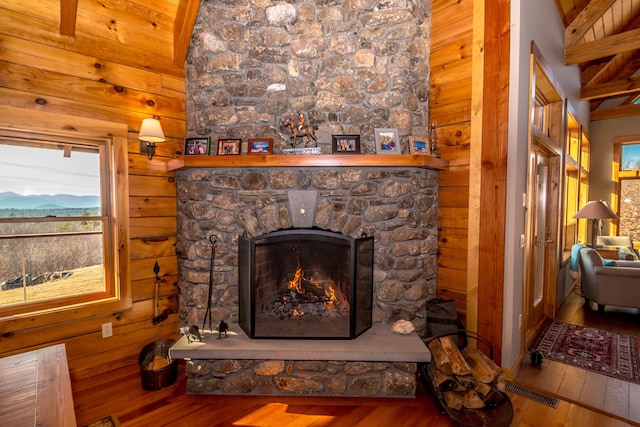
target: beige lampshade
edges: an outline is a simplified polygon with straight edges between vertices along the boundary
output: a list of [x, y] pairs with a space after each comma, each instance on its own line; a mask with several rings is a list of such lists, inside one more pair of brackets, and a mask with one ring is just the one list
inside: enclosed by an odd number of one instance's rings
[[152, 143], [163, 142], [166, 140], [159, 120], [152, 118], [145, 118], [142, 122], [139, 134], [139, 140]]
[[600, 200], [601, 201], [590, 201], [578, 212], [572, 218], [585, 219], [617, 219], [619, 218], [609, 207], [606, 203]]

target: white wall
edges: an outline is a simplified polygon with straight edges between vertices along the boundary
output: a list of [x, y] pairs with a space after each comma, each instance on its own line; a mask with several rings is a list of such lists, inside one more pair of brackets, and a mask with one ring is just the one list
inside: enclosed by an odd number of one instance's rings
[[509, 116], [506, 229], [505, 242], [505, 272], [502, 366], [512, 367], [517, 361], [520, 354], [521, 336], [518, 319], [522, 312], [523, 292], [523, 251], [520, 247], [520, 235], [524, 234], [525, 218], [525, 211], [522, 205], [522, 195], [526, 189], [528, 146], [527, 142], [529, 89], [529, 62], [532, 39], [536, 44], [573, 107], [580, 122], [587, 126], [589, 115], [589, 104], [579, 100], [580, 86], [580, 74], [577, 66], [564, 67], [564, 27], [557, 10], [555, 0], [511, 0], [511, 34]]
[[[640, 120], [637, 116], [614, 119], [597, 121], [591, 122], [589, 137], [591, 149], [590, 181], [589, 196], [589, 200], [600, 200], [610, 201], [610, 193], [612, 188], [611, 175], [611, 163], [613, 159], [613, 141], [615, 137], [630, 136], [640, 135]], [[605, 224], [603, 232], [605, 235], [609, 224]]]

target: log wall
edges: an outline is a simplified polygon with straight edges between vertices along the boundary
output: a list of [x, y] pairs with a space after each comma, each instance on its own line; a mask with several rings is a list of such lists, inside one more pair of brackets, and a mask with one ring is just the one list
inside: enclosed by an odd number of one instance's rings
[[430, 122], [436, 123], [443, 160], [450, 160], [450, 170], [440, 172], [439, 203], [440, 207], [438, 253], [438, 297], [446, 299], [454, 298], [463, 323], [467, 323], [467, 286], [469, 231], [469, 168], [471, 152], [471, 133], [473, 46], [473, 0], [433, 0], [432, 5], [432, 24], [430, 70]]
[[438, 125], [442, 156], [451, 166], [440, 174], [440, 209], [438, 253], [438, 293], [441, 298], [455, 298], [461, 319], [467, 329], [477, 332], [492, 343], [499, 364], [501, 356], [504, 277], [505, 214], [507, 151], [509, 65], [509, 16], [510, 2], [503, 0], [433, 0], [430, 69], [430, 121]]
[[[116, 123], [128, 129], [128, 157], [130, 249], [130, 274], [133, 305], [130, 310], [104, 315], [87, 312], [70, 321], [34, 327], [31, 319], [0, 322], [0, 357], [65, 342], [72, 381], [84, 378], [137, 362], [138, 354], [146, 343], [165, 338], [177, 338], [178, 325], [177, 304], [177, 259], [175, 254], [176, 226], [176, 188], [173, 172], [166, 172], [166, 161], [182, 148], [186, 125], [184, 74], [183, 67], [172, 66], [169, 59], [157, 58], [161, 51], [145, 52], [120, 46], [104, 41], [92, 41], [82, 34], [83, 23], [79, 22], [74, 38], [60, 36], [46, 19], [43, 3], [29, 3], [29, 10], [22, 10], [19, 3], [0, 6], [0, 108], [3, 112], [2, 121], [14, 124], [27, 123], [37, 127], [40, 113], [57, 117], [58, 130], [86, 129], [88, 123]], [[159, 115], [168, 142], [158, 145], [157, 154], [151, 161], [141, 152], [137, 135], [142, 118]], [[158, 325], [153, 326], [155, 281], [153, 267], [156, 260], [160, 266], [160, 310], [169, 309], [174, 313]], [[102, 339], [100, 326], [106, 322], [113, 322], [113, 337]], [[147, 66], [125, 65], [137, 62], [146, 55]], [[141, 32], [129, 37], [149, 37]]]
[[[115, 22], [102, 19], [99, 3], [89, 12], [89, 3], [81, 3], [74, 35], [61, 35], [57, 17], [59, 1], [44, 0], [38, 3], [13, 1], [0, 3], [0, 107], [10, 108], [11, 113], [1, 119], [10, 122], [19, 122], [41, 111], [59, 115], [61, 128], [84, 127], [89, 119], [122, 124], [128, 128], [131, 273], [133, 308], [128, 312], [103, 316], [83, 316], [71, 322], [38, 327], [24, 324], [0, 325], [0, 357], [61, 342], [66, 342], [72, 379], [82, 378], [130, 363], [137, 363], [137, 354], [146, 343], [165, 337], [175, 337], [178, 321], [175, 314], [156, 326], [152, 326], [154, 281], [153, 264], [158, 260], [162, 281], [160, 309], [177, 307], [177, 261], [174, 250], [176, 225], [175, 184], [172, 172], [166, 172], [166, 161], [182, 150], [186, 129], [186, 111], [184, 66], [175, 66], [176, 47], [164, 15], [176, 15], [177, 3], [172, 3], [167, 10], [156, 9], [147, 22], [127, 15], [127, 11], [117, 11]], [[504, 211], [490, 204], [503, 193], [502, 183], [490, 179], [499, 178], [503, 167], [499, 162], [507, 152], [502, 144], [481, 144], [485, 140], [492, 142], [506, 137], [505, 104], [500, 104], [492, 126], [483, 131], [483, 75], [500, 77], [493, 86], [504, 93], [508, 76], [503, 63], [492, 69], [485, 69], [482, 52], [485, 27], [484, 11], [497, 7], [508, 9], [509, 2], [498, 0], [433, 0], [430, 64], [430, 120], [438, 125], [442, 157], [450, 163], [450, 170], [440, 173], [438, 267], [438, 284], [440, 297], [456, 299], [462, 318], [470, 329], [490, 327], [490, 340], [500, 343], [501, 324], [491, 321], [501, 318], [502, 260], [479, 278], [480, 265], [504, 257], [499, 227], [504, 224]], [[159, 145], [156, 157], [150, 161], [140, 151], [137, 134], [142, 119], [154, 115], [160, 116], [168, 142]], [[489, 319], [478, 313], [478, 295], [492, 302]], [[102, 339], [100, 325], [108, 320], [114, 323], [114, 338]], [[508, 32], [508, 16], [495, 14], [494, 31], [499, 34], [504, 25]], [[491, 203], [481, 203], [487, 190], [495, 191]], [[483, 178], [483, 172], [494, 167], [495, 175]], [[123, 29], [128, 19], [139, 25]], [[197, 1], [179, 3], [197, 6]], [[190, 14], [179, 10], [177, 16]], [[487, 90], [487, 99], [495, 95]], [[501, 50], [507, 58], [509, 49]], [[91, 27], [92, 34], [83, 33]]]

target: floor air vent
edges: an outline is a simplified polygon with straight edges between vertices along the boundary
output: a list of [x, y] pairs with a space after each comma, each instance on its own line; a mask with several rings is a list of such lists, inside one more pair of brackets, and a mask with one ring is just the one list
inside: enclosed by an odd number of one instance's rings
[[555, 398], [542, 393], [511, 382], [506, 382], [506, 391], [508, 391], [520, 395], [524, 397], [538, 402], [551, 407], [555, 409], [558, 408], [559, 400]]

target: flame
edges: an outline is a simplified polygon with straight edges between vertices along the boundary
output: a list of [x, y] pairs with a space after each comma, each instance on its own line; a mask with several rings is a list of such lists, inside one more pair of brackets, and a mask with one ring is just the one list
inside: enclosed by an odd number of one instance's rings
[[289, 282], [289, 289], [294, 289], [298, 292], [302, 292], [302, 290], [301, 285], [303, 277], [303, 272], [299, 265], [298, 266], [294, 275], [294, 278], [290, 281]]
[[[329, 308], [335, 308], [335, 303], [337, 299], [335, 291], [332, 284], [327, 290], [321, 283], [311, 278], [305, 278], [304, 273], [298, 261], [298, 265], [292, 279], [288, 283], [288, 289], [291, 290], [291, 300], [295, 305], [295, 301], [302, 300], [303, 302], [312, 301], [320, 302], [318, 298], [322, 293], [322, 289], [324, 289], [324, 294], [326, 297], [325, 305]], [[299, 317], [305, 316], [306, 312], [301, 309], [296, 309], [294, 308], [290, 316]], [[311, 284], [321, 291], [318, 292], [311, 291], [309, 287]], [[283, 304], [287, 304], [288, 300], [286, 296], [281, 296]]]
[[337, 301], [336, 295], [334, 290], [333, 285], [330, 285], [328, 291], [324, 291], [328, 299], [327, 303], [327, 307], [330, 308], [334, 308], [335, 306], [335, 301]]

